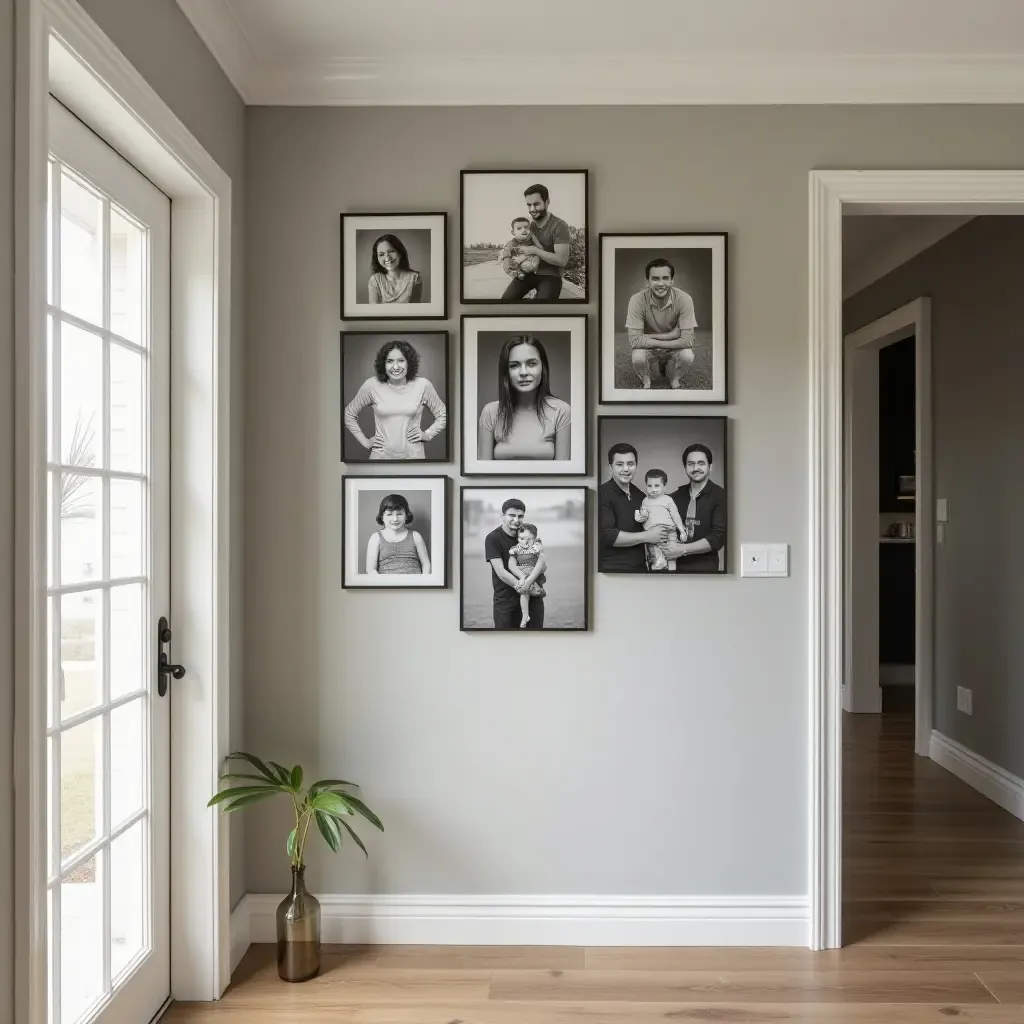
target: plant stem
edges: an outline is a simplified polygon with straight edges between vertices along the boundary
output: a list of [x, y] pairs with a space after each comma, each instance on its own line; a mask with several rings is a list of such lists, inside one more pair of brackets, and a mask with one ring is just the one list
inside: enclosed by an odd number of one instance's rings
[[302, 867], [302, 857], [306, 837], [313, 812], [311, 808], [305, 812], [305, 821], [300, 841], [296, 844], [296, 853], [298, 860], [298, 866]]

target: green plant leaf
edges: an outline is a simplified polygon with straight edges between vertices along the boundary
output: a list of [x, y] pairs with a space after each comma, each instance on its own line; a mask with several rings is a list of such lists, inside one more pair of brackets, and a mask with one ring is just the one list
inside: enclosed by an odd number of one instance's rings
[[378, 817], [363, 801], [356, 797], [346, 794], [343, 798], [353, 809], [381, 831], [383, 832], [383, 825]]
[[268, 763], [277, 775], [277, 781], [291, 789], [291, 772], [275, 761], [269, 761]]
[[311, 793], [315, 794], [316, 792], [342, 787], [356, 786], [357, 784], [345, 781], [346, 780], [328, 779], [318, 781], [314, 783], [309, 787]]
[[352, 813], [345, 801], [339, 794], [330, 791], [317, 793], [310, 801], [310, 805], [316, 810], [335, 816], [349, 815]]
[[278, 783], [275, 779], [268, 780], [266, 776], [248, 773], [227, 773], [218, 777], [222, 780], [236, 780], [241, 779], [258, 781], [258, 782], [271, 784], [277, 787]]
[[275, 783], [280, 781], [262, 760], [244, 751], [239, 751], [228, 754], [226, 759], [239, 759], [244, 760], [251, 764], [270, 782]]
[[232, 812], [243, 808], [253, 803], [258, 802], [270, 796], [276, 795], [277, 791], [273, 790], [268, 787], [266, 791], [242, 796], [230, 803], [226, 803], [223, 808], [225, 812]]
[[339, 852], [341, 844], [341, 836], [336, 821], [329, 815], [322, 811], [315, 811], [314, 813], [319, 831], [333, 852]]
[[297, 792], [300, 790], [303, 778], [303, 768], [299, 765], [295, 765], [290, 774], [290, 784], [293, 790]]
[[228, 787], [214, 795], [208, 802], [207, 807], [238, 797], [243, 797], [255, 794], [268, 796], [280, 791], [279, 786], [260, 785], [258, 786], [248, 786]]
[[368, 859], [368, 853], [363, 843], [359, 837], [347, 822], [343, 820], [340, 823], [348, 832], [352, 838], [362, 851]]
[[286, 847], [289, 858], [294, 860], [296, 846], [298, 835], [297, 836], [298, 828], [293, 828], [288, 835]]

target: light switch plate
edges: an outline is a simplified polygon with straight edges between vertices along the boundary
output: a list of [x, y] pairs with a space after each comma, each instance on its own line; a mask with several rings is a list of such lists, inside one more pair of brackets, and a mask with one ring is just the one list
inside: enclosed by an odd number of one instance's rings
[[948, 503], [946, 498], [938, 498], [936, 501], [936, 518], [937, 522], [944, 523], [948, 522]]
[[767, 575], [771, 577], [785, 577], [789, 575], [788, 554], [788, 544], [768, 544]]
[[768, 572], [768, 546], [764, 544], [741, 544], [741, 576], [748, 577], [765, 577]]

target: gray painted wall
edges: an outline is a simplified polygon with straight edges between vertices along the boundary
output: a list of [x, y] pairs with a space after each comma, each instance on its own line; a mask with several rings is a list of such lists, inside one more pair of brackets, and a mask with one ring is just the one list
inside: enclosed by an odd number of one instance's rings
[[0, 0], [0, 765], [3, 781], [0, 785], [0, 1024], [13, 1022], [13, 916], [13, 791], [10, 769], [13, 757], [13, 563], [14, 559], [13, 482], [14, 383], [13, 334], [14, 85], [14, 0]]
[[[844, 303], [844, 330], [851, 331], [920, 296], [932, 297], [933, 391], [936, 496], [948, 498], [950, 515], [945, 544], [936, 548], [935, 585], [936, 623], [935, 728], [1019, 777], [1024, 775], [1024, 750], [1018, 725], [1024, 716], [1024, 637], [1019, 627], [1024, 601], [1024, 553], [1019, 547], [1020, 524], [1024, 519], [1024, 476], [1018, 471], [1024, 443], [1024, 409], [1019, 388], [1024, 375], [1024, 296], [1020, 286], [1024, 254], [1024, 217], [979, 217]], [[973, 716], [956, 711], [956, 685], [973, 689]]]
[[[801, 894], [807, 892], [807, 173], [815, 167], [1011, 167], [1024, 162], [1024, 110], [1011, 108], [547, 108], [251, 108], [248, 117], [247, 201], [248, 316], [246, 455], [246, 743], [262, 755], [361, 782], [388, 831], [371, 837], [369, 864], [353, 847], [335, 859], [315, 840], [308, 880], [315, 891], [400, 893]], [[727, 229], [730, 233], [730, 406], [702, 409], [730, 417], [731, 576], [672, 580], [597, 576], [590, 633], [530, 636], [459, 633], [458, 570], [449, 592], [372, 593], [340, 590], [339, 212], [447, 210], [451, 216], [450, 328], [457, 333], [459, 169], [590, 167], [592, 242], [598, 231]], [[259, 805], [249, 818], [248, 890], [273, 893], [286, 887], [287, 806]], [[789, 541], [792, 576], [784, 581], [742, 580], [735, 574], [740, 540]]]

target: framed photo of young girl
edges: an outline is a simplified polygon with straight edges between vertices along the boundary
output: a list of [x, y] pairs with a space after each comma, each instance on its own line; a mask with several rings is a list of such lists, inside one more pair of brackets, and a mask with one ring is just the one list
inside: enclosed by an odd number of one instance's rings
[[447, 318], [446, 252], [447, 248], [447, 213], [425, 213], [421, 214], [341, 214], [341, 319], [346, 320], [438, 320]]
[[345, 475], [342, 482], [342, 587], [348, 589], [447, 588], [450, 557], [450, 478], [443, 476], [366, 477]]
[[461, 488], [461, 555], [460, 622], [462, 631], [493, 630], [548, 630], [579, 631], [588, 630], [588, 487], [528, 486], [512, 485]]
[[603, 234], [599, 235], [600, 262], [600, 399], [601, 403], [721, 403], [727, 401], [727, 235], [723, 233], [663, 233], [655, 234]]
[[462, 471], [464, 476], [585, 475], [587, 471], [587, 319], [585, 315], [523, 316], [463, 315], [461, 335], [462, 355]]

